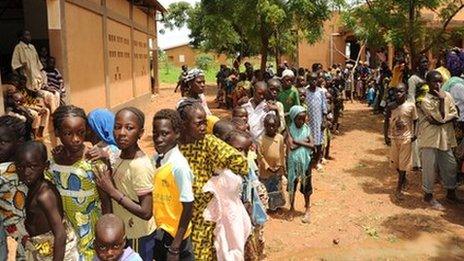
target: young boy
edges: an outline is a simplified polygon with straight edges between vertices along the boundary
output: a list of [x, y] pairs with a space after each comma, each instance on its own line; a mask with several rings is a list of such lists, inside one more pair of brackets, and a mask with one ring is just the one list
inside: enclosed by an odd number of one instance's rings
[[153, 207], [155, 220], [157, 225], [154, 255], [154, 260], [194, 260], [193, 249], [190, 237], [191, 229], [190, 221], [192, 216], [194, 196], [192, 188], [193, 180], [193, 174], [185, 157], [183, 156], [178, 147], [178, 141], [182, 127], [182, 121], [179, 115], [176, 111], [168, 109], [163, 109], [156, 113], [153, 119], [153, 141], [157, 154], [155, 157], [156, 169], [153, 184]]
[[93, 261], [142, 261], [141, 256], [130, 247], [125, 247], [126, 243], [126, 239], [124, 223], [120, 218], [113, 214], [106, 214], [100, 217], [95, 227], [95, 241], [94, 241], [96, 256]]
[[63, 207], [59, 193], [55, 186], [49, 181], [44, 178], [44, 171], [50, 166], [47, 157], [47, 151], [44, 144], [36, 141], [29, 141], [19, 147], [16, 152], [15, 163], [19, 178], [21, 182], [25, 183], [28, 188], [28, 192], [26, 200], [26, 217], [25, 224], [29, 237], [26, 243], [26, 260], [48, 260], [51, 256], [54, 261], [68, 260], [70, 261], [79, 259], [77, 247], [77, 238], [72, 228], [68, 226], [64, 219]]
[[48, 86], [47, 90], [53, 92], [54, 94], [57, 93], [56, 97], [59, 97], [60, 105], [64, 105], [64, 99], [66, 95], [66, 93], [62, 76], [58, 69], [55, 66], [55, 58], [53, 57], [48, 57], [47, 61], [47, 65], [44, 69], [45, 72], [47, 77], [47, 82]]
[[36, 138], [42, 138], [47, 124], [50, 116], [48, 108], [43, 107], [39, 108], [31, 107], [26, 106], [26, 99], [21, 92], [15, 92], [8, 98], [12, 101], [8, 103], [10, 106], [7, 112], [10, 115], [18, 117], [22, 120], [31, 124], [32, 130]]
[[248, 122], [248, 113], [246, 109], [240, 106], [236, 106], [232, 111], [232, 116], [233, 118], [237, 117], [242, 119], [246, 122]]
[[268, 192], [269, 200], [269, 209], [274, 210], [285, 205], [285, 200], [282, 191], [282, 187], [281, 180], [285, 173], [286, 148], [284, 138], [281, 134], [277, 133], [278, 125], [279, 125], [278, 118], [273, 114], [268, 114], [264, 119], [265, 132], [258, 140], [258, 152], [259, 180], [265, 185]]
[[416, 139], [416, 125], [418, 118], [416, 107], [413, 103], [406, 101], [407, 97], [407, 89], [404, 83], [399, 83], [396, 89], [395, 100], [397, 101], [388, 105], [384, 125], [384, 134], [386, 144], [391, 146], [391, 160], [395, 168], [398, 172], [398, 182], [395, 195], [401, 200], [402, 191], [407, 182], [406, 177], [406, 172], [411, 170], [412, 160], [412, 151], [411, 142]]
[[281, 82], [277, 79], [273, 78], [268, 81], [268, 91], [267, 98], [268, 104], [275, 105], [277, 108], [277, 110], [279, 118], [279, 123], [278, 132], [281, 133], [286, 129], [285, 115], [284, 108], [283, 104], [279, 101], [277, 100], [278, 94], [281, 88]]

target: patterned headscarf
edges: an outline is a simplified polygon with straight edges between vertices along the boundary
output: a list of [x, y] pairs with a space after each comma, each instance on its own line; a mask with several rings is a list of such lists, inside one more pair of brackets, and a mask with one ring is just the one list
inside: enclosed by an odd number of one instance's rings
[[292, 77], [294, 77], [294, 73], [293, 71], [289, 69], [285, 69], [282, 74], [282, 78], [281, 76], [282, 79], [287, 76]]
[[184, 78], [184, 82], [186, 83], [191, 81], [198, 77], [203, 76], [204, 76], [204, 72], [200, 69], [196, 68], [192, 68], [194, 69], [189, 70], [187, 74]]
[[462, 51], [458, 50], [454, 50], [449, 52], [448, 52], [446, 56], [446, 65], [445, 63], [446, 68], [450, 71], [452, 77], [453, 76], [459, 76], [463, 73], [464, 69], [464, 60], [460, 58], [464, 58]]

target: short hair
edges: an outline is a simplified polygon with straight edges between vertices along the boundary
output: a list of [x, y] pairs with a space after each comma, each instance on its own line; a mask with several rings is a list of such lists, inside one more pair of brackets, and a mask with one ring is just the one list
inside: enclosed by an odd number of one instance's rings
[[236, 128], [240, 127], [241, 125], [242, 127], [247, 125], [247, 122], [241, 118], [239, 117], [232, 117], [232, 119], [230, 121], [234, 126]]
[[95, 233], [96, 235], [100, 234], [98, 232], [110, 230], [118, 229], [122, 229], [123, 234], [125, 234], [125, 226], [123, 220], [116, 215], [115, 215], [111, 213], [109, 214], [105, 214], [101, 216], [98, 220], [95, 225]]
[[280, 87], [281, 85], [281, 81], [277, 78], [270, 78], [272, 79], [268, 80], [268, 85], [271, 85], [275, 83], [279, 85]]
[[138, 123], [142, 129], [143, 127], [144, 129], [145, 119], [145, 115], [140, 109], [133, 107], [125, 107], [121, 109], [115, 114], [117, 115], [122, 112], [124, 111], [128, 111], [132, 113], [136, 116]]
[[24, 139], [22, 140], [27, 141], [31, 140], [32, 136], [31, 128], [30, 123], [23, 122], [22, 120], [16, 117], [8, 115], [2, 115], [4, 116], [0, 116], [0, 127], [7, 128], [15, 135], [16, 139]]
[[247, 139], [251, 139], [251, 135], [248, 133], [243, 131], [237, 130], [233, 130], [226, 135], [224, 139], [225, 142], [230, 143], [233, 138], [239, 137], [243, 137]]
[[280, 124], [280, 122], [276, 114], [272, 113], [268, 113], [264, 118], [263, 122], [267, 122], [272, 119], [275, 121], [276, 121], [277, 124]]
[[16, 149], [15, 159], [18, 159], [18, 157], [28, 151], [35, 151], [35, 152], [40, 154], [42, 162], [46, 162], [48, 159], [47, 149], [46, 147], [42, 142], [36, 141], [27, 141], [27, 142], [19, 146], [17, 150]]
[[162, 109], [155, 114], [153, 118], [153, 124], [156, 120], [160, 120], [165, 119], [170, 121], [173, 129], [175, 133], [180, 133], [182, 128], [182, 120], [180, 117], [178, 112], [174, 110], [170, 109]]
[[429, 72], [426, 75], [426, 82], [431, 82], [437, 75], [442, 76], [440, 72], [435, 70], [433, 70]]
[[198, 100], [191, 98], [187, 98], [180, 103], [177, 109], [177, 111], [179, 114], [179, 115], [183, 122], [185, 122], [189, 120], [189, 113], [194, 110], [200, 110], [204, 112], [206, 111], [204, 109]]
[[234, 115], [240, 110], [244, 110], [247, 114], [248, 116], [248, 113], [245, 108], [244, 108], [240, 106], [235, 106], [237, 107], [234, 107], [232, 111], [232, 115]]
[[67, 117], [79, 117], [83, 119], [87, 122], [87, 119], [85, 111], [81, 108], [73, 105], [62, 105], [57, 108], [53, 114], [52, 119], [53, 117], [53, 125], [55, 130], [56, 130], [60, 129], [63, 122]]
[[214, 124], [213, 130], [213, 134], [217, 137], [221, 139], [225, 138], [229, 132], [233, 131], [235, 128], [231, 121], [230, 121], [222, 119], [220, 120]]

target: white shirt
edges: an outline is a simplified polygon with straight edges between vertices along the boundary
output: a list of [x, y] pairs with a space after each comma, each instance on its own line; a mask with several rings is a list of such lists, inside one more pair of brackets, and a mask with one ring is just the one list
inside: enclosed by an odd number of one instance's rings
[[463, 122], [464, 120], [464, 85], [457, 83], [459, 84], [455, 84], [451, 87], [449, 92], [454, 100], [456, 106], [458, 107], [459, 111], [459, 116], [458, 121]]
[[246, 103], [241, 106], [247, 111], [248, 115], [248, 123], [250, 127], [250, 132], [252, 137], [255, 142], [264, 131], [264, 117], [269, 113], [275, 113], [273, 112], [268, 112], [267, 108], [267, 104], [265, 100], [264, 100], [255, 107], [254, 108], [251, 102], [252, 99]]

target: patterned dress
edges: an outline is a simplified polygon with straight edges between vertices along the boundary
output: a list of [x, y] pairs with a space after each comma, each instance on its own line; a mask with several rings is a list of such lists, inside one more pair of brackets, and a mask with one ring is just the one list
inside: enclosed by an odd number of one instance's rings
[[60, 165], [52, 161], [49, 171], [45, 176], [54, 183], [60, 193], [66, 218], [70, 221], [78, 237], [78, 247], [80, 255], [80, 260], [92, 260], [94, 255], [93, 244], [95, 235], [94, 230], [95, 225], [98, 219], [101, 215], [101, 206], [96, 185], [94, 178], [93, 165], [85, 160], [80, 160], [70, 166]]
[[306, 95], [307, 111], [309, 118], [309, 125], [314, 143], [316, 145], [323, 145], [323, 133], [321, 129], [324, 114], [327, 114], [327, 104], [325, 95], [321, 88], [318, 87], [315, 92], [308, 90]]
[[215, 260], [216, 256], [214, 248], [214, 244], [213, 231], [215, 227], [215, 223], [204, 220], [203, 213], [213, 196], [211, 193], [206, 193], [202, 192], [203, 187], [212, 176], [215, 170], [219, 170], [227, 168], [237, 174], [246, 175], [248, 172], [247, 160], [236, 150], [221, 140], [212, 135], [206, 135], [203, 139], [199, 140], [194, 143], [181, 145], [180, 150], [188, 161], [194, 175], [193, 191], [194, 193], [194, 203], [192, 221], [192, 232], [191, 236], [194, 250], [195, 260]]
[[18, 244], [16, 255], [16, 260], [25, 260], [25, 250], [21, 242], [27, 237], [27, 233], [24, 222], [26, 217], [25, 206], [25, 201], [28, 188], [25, 184], [20, 182], [14, 164], [11, 162], [6, 162], [4, 163], [0, 163], [0, 214], [3, 221], [3, 226], [8, 235], [16, 240]]

